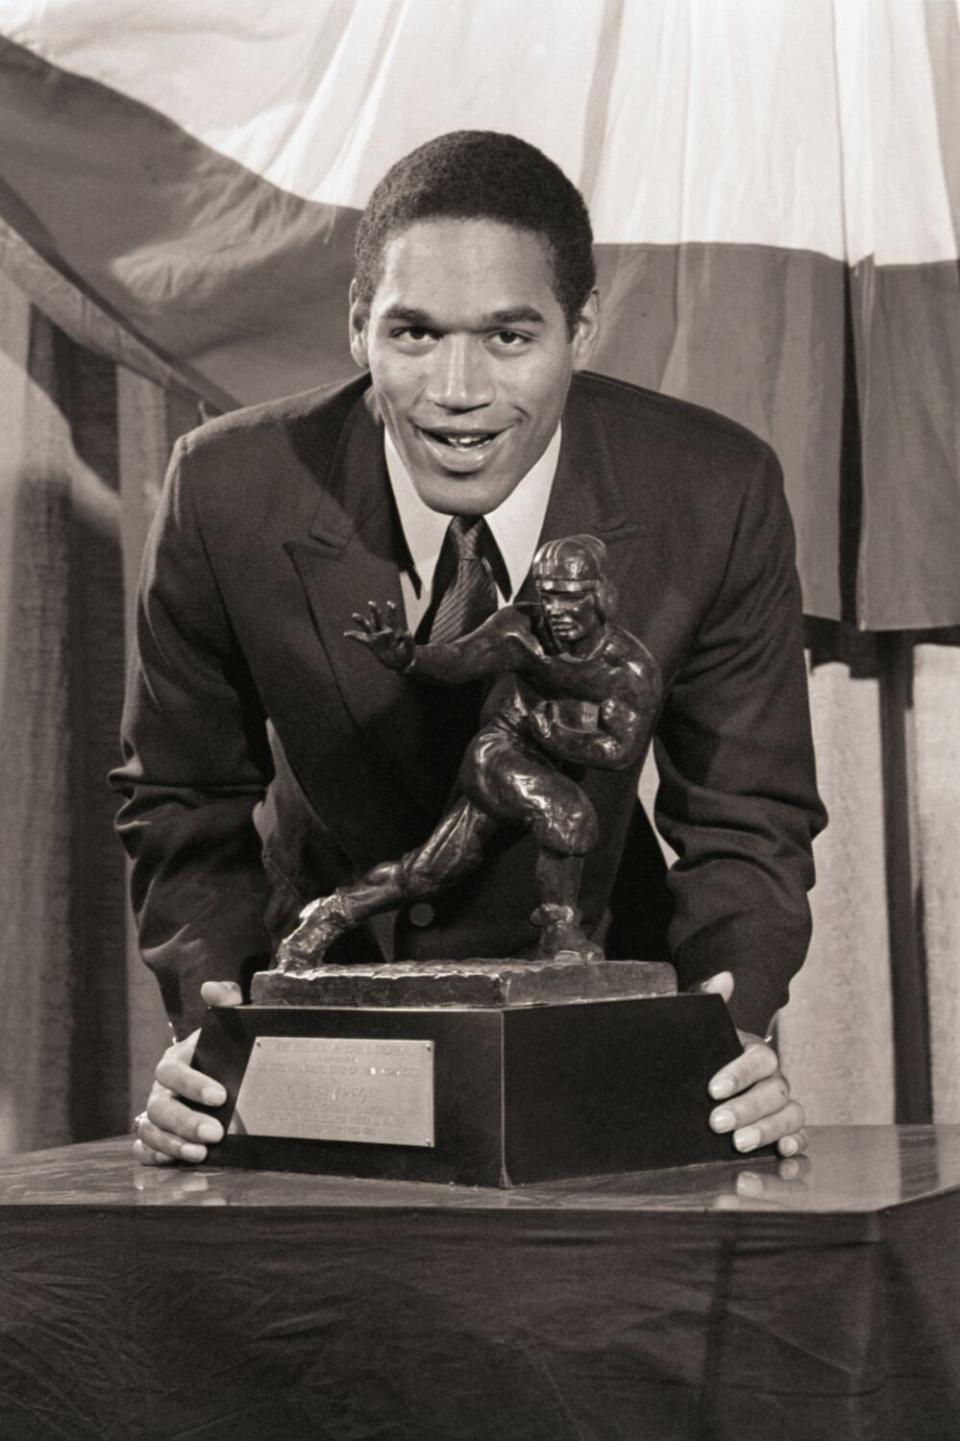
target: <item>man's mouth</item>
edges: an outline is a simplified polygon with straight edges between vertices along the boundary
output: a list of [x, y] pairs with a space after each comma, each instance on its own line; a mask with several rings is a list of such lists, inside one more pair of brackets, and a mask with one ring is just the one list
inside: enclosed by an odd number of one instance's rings
[[439, 443], [454, 446], [459, 449], [471, 449], [488, 443], [500, 433], [495, 431], [469, 432], [426, 430], [423, 432]]
[[479, 469], [493, 451], [501, 437], [506, 434], [507, 430], [471, 430], [448, 428], [434, 428], [416, 427], [431, 454], [446, 468], [462, 472]]

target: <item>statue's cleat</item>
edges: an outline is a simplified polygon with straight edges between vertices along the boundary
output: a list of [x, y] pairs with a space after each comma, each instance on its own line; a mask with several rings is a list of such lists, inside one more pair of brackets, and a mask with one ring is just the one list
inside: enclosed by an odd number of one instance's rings
[[540, 937], [535, 953], [536, 959], [596, 961], [604, 959], [604, 953], [601, 947], [585, 935], [580, 924], [580, 913], [573, 907], [554, 904], [544, 904], [537, 908], [530, 920], [540, 928]]
[[550, 949], [545, 958], [560, 961], [579, 961], [592, 962], [604, 960], [604, 952], [601, 947], [584, 936], [581, 942], [576, 944], [565, 943], [558, 949]]
[[277, 952], [277, 969], [288, 974], [301, 973], [312, 969], [321, 963], [327, 949], [340, 936], [350, 930], [353, 924], [345, 898], [336, 890], [330, 895], [309, 903], [300, 914], [300, 925], [280, 943]]

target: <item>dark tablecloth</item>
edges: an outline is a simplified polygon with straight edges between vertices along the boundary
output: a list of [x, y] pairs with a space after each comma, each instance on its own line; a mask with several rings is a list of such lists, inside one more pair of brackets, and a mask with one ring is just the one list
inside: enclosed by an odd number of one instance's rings
[[411, 1440], [509, 1437], [564, 1441], [610, 1438], [922, 1441], [960, 1437], [960, 1127], [865, 1127], [816, 1130], [809, 1161], [780, 1168], [770, 1160], [531, 1187], [512, 1192], [228, 1171], [143, 1170], [130, 1163], [128, 1141], [94, 1143], [0, 1161], [0, 1436], [6, 1441], [187, 1441]]

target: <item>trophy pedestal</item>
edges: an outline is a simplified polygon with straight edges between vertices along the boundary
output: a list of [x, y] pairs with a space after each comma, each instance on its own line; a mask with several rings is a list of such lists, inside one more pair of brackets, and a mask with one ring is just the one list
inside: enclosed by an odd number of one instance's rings
[[[707, 1080], [741, 1049], [724, 1004], [718, 996], [663, 994], [674, 987], [671, 967], [636, 962], [544, 963], [517, 961], [360, 968], [322, 967], [302, 978], [264, 971], [254, 981], [254, 998], [293, 992], [298, 1001], [210, 1011], [203, 1026], [194, 1063], [227, 1087], [227, 1105], [211, 1109], [227, 1130], [222, 1144], [209, 1148], [209, 1164], [508, 1188], [534, 1182], [725, 1160], [735, 1157], [730, 1138], [710, 1131]], [[612, 998], [570, 999], [572, 965], [588, 988]], [[423, 1003], [431, 988], [437, 1004]], [[326, 993], [334, 1004], [316, 1003]]]

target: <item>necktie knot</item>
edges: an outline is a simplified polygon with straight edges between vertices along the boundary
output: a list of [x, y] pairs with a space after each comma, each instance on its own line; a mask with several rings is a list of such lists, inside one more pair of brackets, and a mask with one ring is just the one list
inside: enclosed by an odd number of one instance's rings
[[434, 604], [427, 616], [425, 629], [432, 643], [455, 641], [477, 627], [497, 610], [497, 588], [490, 567], [481, 554], [481, 546], [487, 533], [484, 517], [456, 515], [450, 520], [443, 547], [451, 557], [452, 565], [443, 565], [443, 551], [437, 572]]
[[468, 516], [454, 515], [450, 521], [447, 532], [451, 540], [458, 561], [478, 559], [480, 555], [480, 546], [485, 526], [485, 522], [482, 516]]

